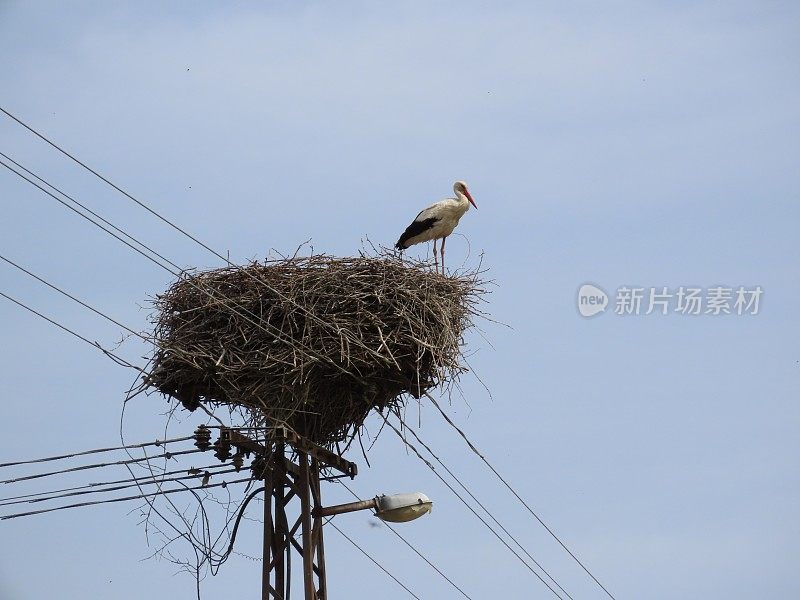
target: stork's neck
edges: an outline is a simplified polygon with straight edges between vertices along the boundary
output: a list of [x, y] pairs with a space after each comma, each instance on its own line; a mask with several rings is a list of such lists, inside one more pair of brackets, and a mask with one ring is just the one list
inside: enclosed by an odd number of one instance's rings
[[466, 195], [459, 191], [455, 191], [456, 199], [459, 204], [459, 208], [462, 212], [466, 212], [470, 208], [470, 203]]

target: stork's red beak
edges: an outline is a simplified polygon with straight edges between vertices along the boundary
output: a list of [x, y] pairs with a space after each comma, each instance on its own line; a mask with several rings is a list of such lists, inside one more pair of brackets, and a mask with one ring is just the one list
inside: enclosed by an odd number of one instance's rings
[[474, 207], [477, 210], [477, 206], [471, 195], [469, 191], [468, 191], [465, 187], [464, 192], [469, 201]]

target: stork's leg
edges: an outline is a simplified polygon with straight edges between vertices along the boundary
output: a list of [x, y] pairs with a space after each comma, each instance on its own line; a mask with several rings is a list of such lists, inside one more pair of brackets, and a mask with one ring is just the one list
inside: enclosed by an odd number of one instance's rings
[[437, 244], [437, 240], [438, 239], [434, 238], [433, 243], [433, 252], [435, 263], [436, 269], [437, 274], [438, 272], [438, 263]]
[[448, 236], [446, 236], [442, 238], [441, 249], [441, 265], [442, 273], [444, 276], [445, 272], [445, 247], [446, 237]]

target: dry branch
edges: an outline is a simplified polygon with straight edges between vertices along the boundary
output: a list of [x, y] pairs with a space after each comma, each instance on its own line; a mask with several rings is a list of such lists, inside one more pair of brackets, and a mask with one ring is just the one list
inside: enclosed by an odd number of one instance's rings
[[410, 395], [417, 397], [430, 388], [454, 382], [464, 370], [461, 351], [464, 332], [471, 325], [483, 292], [477, 272], [447, 277], [432, 272], [426, 264], [389, 255], [343, 258], [315, 255], [194, 273], [186, 272], [156, 301], [155, 330], [158, 345], [146, 383], [192, 410], [201, 402], [246, 408], [254, 425], [284, 424], [324, 446], [352, 440], [371, 409], [398, 408]]

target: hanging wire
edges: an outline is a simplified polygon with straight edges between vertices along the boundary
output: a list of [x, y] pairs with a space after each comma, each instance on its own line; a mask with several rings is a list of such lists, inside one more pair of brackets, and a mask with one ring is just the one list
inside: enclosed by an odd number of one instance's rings
[[[232, 267], [239, 267], [239, 265], [233, 262], [227, 257], [223, 255], [153, 209], [145, 203], [121, 188], [38, 131], [5, 109], [0, 106], [0, 111], [61, 153], [94, 175], [117, 191], [154, 216], [203, 248]], [[334, 328], [333, 324], [321, 318], [280, 291], [247, 271], [248, 276], [266, 287], [283, 300], [289, 302], [299, 311], [322, 327]], [[67, 197], [64, 193], [20, 165], [26, 171], [56, 191]], [[346, 337], [353, 343], [358, 344], [360, 340], [346, 332], [338, 332]], [[338, 364], [324, 356], [318, 357], [334, 366]], [[353, 376], [348, 371], [342, 369], [342, 373]], [[372, 349], [363, 346], [367, 350], [378, 353]], [[157, 253], [148, 248], [152, 252], [159, 256]], [[44, 189], [37, 185], [41, 189], [47, 193]], [[8, 165], [2, 164], [9, 169]], [[145, 246], [137, 241], [139, 245]], [[353, 378], [360, 380], [357, 376]], [[176, 268], [181, 269], [172, 263]], [[23, 177], [32, 184], [27, 178]], [[9, 158], [12, 162], [17, 163]]]
[[220, 258], [231, 264], [225, 257], [219, 254], [201, 241], [153, 210], [145, 204], [134, 197], [122, 189], [55, 143], [2, 107], [0, 107], [0, 111], [48, 144], [57, 150], [125, 196], [173, 228], [178, 231]]
[[[413, 545], [409, 542], [389, 523], [384, 520], [383, 524], [410, 549], [429, 565], [437, 573], [443, 578], [464, 597], [469, 600], [473, 600], [465, 591], [454, 582], [432, 562]], [[355, 499], [360, 501], [362, 499], [343, 481], [338, 481]]]
[[54, 471], [18, 477], [0, 481], [0, 484], [7, 484], [36, 479], [60, 474], [106, 467], [118, 465], [126, 465], [153, 460], [159, 458], [172, 459], [178, 456], [193, 454], [205, 451], [198, 449], [184, 451], [170, 452], [154, 456], [147, 456], [140, 458], [133, 458], [120, 461], [100, 463], [85, 465]]
[[61, 455], [6, 463], [0, 463], [0, 468], [29, 464], [54, 461], [93, 454], [128, 449], [137, 449], [152, 446], [159, 447], [171, 443], [175, 443], [193, 439], [193, 436], [185, 436], [176, 438], [168, 439], [162, 441], [157, 439], [152, 442], [125, 445], [121, 446], [88, 450]]
[[10, 301], [56, 326], [93, 347], [99, 350], [119, 365], [134, 369], [142, 373], [144, 372], [141, 368], [129, 362], [113, 352], [104, 348], [97, 342], [92, 341], [80, 334], [30, 307], [18, 300], [1, 291], [0, 295]]
[[244, 478], [231, 481], [222, 482], [218, 484], [210, 484], [205, 486], [187, 487], [131, 496], [95, 501], [91, 501], [32, 511], [0, 516], [0, 520], [6, 520], [64, 510], [74, 508], [127, 501], [145, 498], [184, 492], [191, 492], [207, 490], [212, 488], [227, 487], [227, 486], [251, 481], [251, 478]]
[[481, 452], [476, 448], [463, 431], [450, 418], [441, 407], [437, 401], [428, 393], [424, 392], [441, 414], [450, 426], [455, 429], [464, 440], [472, 452], [476, 454], [489, 468], [494, 474], [528, 511], [578, 564], [612, 600], [617, 600], [584, 564], [564, 543], [538, 515], [507, 481], [500, 474], [489, 462]]
[[72, 295], [28, 270], [5, 256], [0, 255], [0, 259], [11, 265], [47, 286], [88, 309], [98, 315], [120, 327], [145, 341], [149, 342], [153, 339], [134, 330]]
[[417, 600], [422, 600], [396, 577], [391, 573], [379, 562], [358, 545], [355, 541], [346, 534], [331, 521], [328, 523], [341, 535], [346, 539], [366, 557], [377, 566], [414, 598]]
[[[25, 494], [0, 498], [0, 505], [11, 503], [10, 501], [61, 493], [114, 485], [132, 482], [152, 480], [153, 475], [145, 475], [147, 476], [134, 477], [103, 482], [94, 482], [82, 485], [63, 488], [55, 490]], [[223, 462], [211, 465], [197, 468], [184, 468], [172, 471], [166, 471], [159, 474], [158, 477], [168, 477], [179, 474], [195, 472], [195, 476], [201, 475], [207, 471], [213, 474], [218, 473], [213, 469], [219, 469], [226, 466]]]
[[491, 526], [485, 519], [478, 514], [472, 506], [443, 478], [432, 464], [420, 454], [414, 445], [410, 443], [396, 427], [382, 414], [381, 415], [386, 423], [396, 434], [403, 442], [434, 474], [467, 508], [527, 569], [534, 575], [560, 600], [564, 600], [562, 596], [513, 548]]
[[[123, 232], [124, 235], [174, 267], [177, 271], [163, 264], [90, 217], [75, 208], [54, 194], [12, 167], [0, 160], [1, 165], [78, 215], [107, 233], [153, 263], [177, 277], [181, 275], [183, 269], [131, 236]], [[206, 295], [256, 327], [274, 336], [279, 340], [296, 345], [296, 340], [288, 340], [281, 329], [263, 320], [248, 309], [237, 307], [221, 298], [217, 298], [207, 289], [196, 284], [191, 278], [187, 278], [187, 284], [199, 292]], [[305, 345], [304, 351], [357, 381], [361, 381], [358, 377], [330, 357], [321, 353]], [[44, 182], [48, 186], [67, 198], [71, 198], [51, 184]], [[331, 327], [329, 323], [322, 321], [314, 315], [310, 315], [327, 327]], [[278, 290], [267, 286], [281, 297], [286, 296]], [[33, 175], [42, 181], [44, 179]], [[265, 285], [263, 281], [255, 279]], [[0, 153], [4, 158], [6, 154]], [[248, 276], [253, 277], [248, 271]], [[118, 230], [115, 226], [109, 225]]]
[[418, 435], [414, 430], [410, 427], [398, 416], [401, 423], [414, 437], [445, 470], [472, 499], [492, 520], [549, 579], [555, 585], [571, 600], [575, 600], [550, 574], [530, 553], [498, 520], [472, 492], [465, 485], [452, 471], [433, 451]]
[[[207, 471], [176, 477], [165, 477], [165, 474], [161, 474], [156, 477], [142, 478], [132, 483], [121, 485], [105, 487], [97, 487], [92, 489], [51, 494], [45, 497], [15, 500], [6, 502], [0, 502], [0, 506], [4, 506], [22, 504], [31, 504], [50, 501], [61, 498], [104, 493], [146, 485], [162, 485], [163, 483], [183, 481], [193, 479], [202, 479], [207, 475], [211, 476], [211, 471]], [[220, 475], [238, 472], [234, 467], [229, 469], [220, 471], [214, 471], [213, 475]], [[188, 472], [184, 469], [183, 473]], [[208, 483], [204, 486], [207, 487]]]

